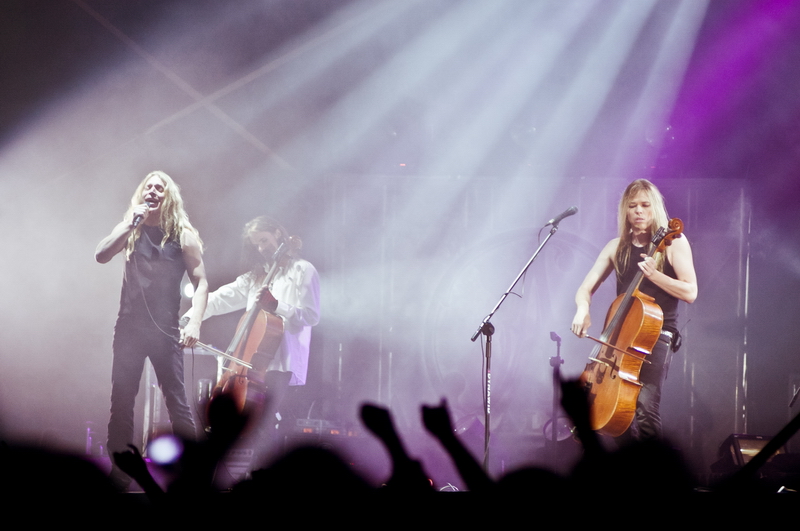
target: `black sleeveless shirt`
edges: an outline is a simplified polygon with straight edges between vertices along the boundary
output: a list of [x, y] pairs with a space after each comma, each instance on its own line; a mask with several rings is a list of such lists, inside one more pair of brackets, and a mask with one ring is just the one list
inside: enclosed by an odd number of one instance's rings
[[[662, 329], [677, 333], [677, 319], [678, 315], [677, 310], [679, 299], [670, 295], [645, 277], [640, 284], [639, 291], [650, 296], [654, 297], [655, 301], [662, 309], [664, 318]], [[637, 264], [643, 260], [640, 254], [646, 254], [646, 248], [636, 246], [631, 243], [629, 262], [623, 273], [622, 278], [617, 278], [617, 295], [624, 293], [628, 288], [635, 275], [639, 270]], [[663, 273], [672, 278], [677, 278], [674, 270], [665, 255], [665, 259]]]
[[162, 229], [142, 224], [140, 228], [140, 236], [135, 244], [133, 253], [126, 262], [122, 288], [118, 322], [145, 328], [160, 328], [166, 332], [177, 334], [181, 294], [180, 285], [186, 268], [180, 243], [175, 241], [169, 241], [161, 246], [164, 233]]

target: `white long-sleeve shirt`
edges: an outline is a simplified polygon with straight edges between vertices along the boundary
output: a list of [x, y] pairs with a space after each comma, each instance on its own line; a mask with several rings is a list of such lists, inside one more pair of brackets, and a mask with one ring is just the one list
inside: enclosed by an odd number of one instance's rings
[[[277, 309], [274, 313], [282, 318], [284, 325], [284, 332], [282, 340], [275, 357], [269, 365], [268, 370], [284, 371], [293, 373], [289, 385], [304, 385], [307, 375], [311, 330], [319, 321], [319, 276], [313, 265], [305, 260], [296, 259], [276, 274], [270, 291], [278, 301]], [[208, 296], [208, 302], [203, 320], [213, 316], [253, 307], [260, 285], [251, 271], [240, 276], [233, 282], [220, 287]]]

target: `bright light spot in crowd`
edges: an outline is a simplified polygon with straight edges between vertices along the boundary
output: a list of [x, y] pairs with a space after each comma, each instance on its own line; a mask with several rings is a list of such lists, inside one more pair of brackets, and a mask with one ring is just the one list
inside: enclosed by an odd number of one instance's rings
[[184, 286], [183, 290], [184, 296], [191, 299], [193, 297], [194, 293], [194, 287], [192, 283], [191, 282], [187, 282]]
[[183, 450], [183, 446], [180, 440], [171, 435], [161, 436], [150, 442], [148, 446], [147, 455], [152, 461], [162, 465], [171, 464], [177, 461], [181, 455]]

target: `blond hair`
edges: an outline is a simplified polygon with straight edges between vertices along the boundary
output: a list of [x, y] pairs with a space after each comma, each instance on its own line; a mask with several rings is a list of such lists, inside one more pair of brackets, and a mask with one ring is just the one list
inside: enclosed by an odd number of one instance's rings
[[[191, 223], [185, 210], [180, 188], [172, 178], [162, 171], [152, 171], [143, 179], [136, 189], [131, 199], [131, 203], [126, 214], [126, 219], [132, 215], [132, 210], [137, 206], [142, 204], [142, 193], [148, 180], [153, 177], [158, 177], [164, 184], [164, 196], [159, 209], [159, 227], [165, 232], [161, 243], [162, 247], [169, 241], [176, 241], [180, 243], [183, 231], [188, 231], [194, 234], [201, 248], [203, 245], [198, 232]], [[140, 228], [138, 227], [130, 233], [126, 245], [126, 258], [129, 258], [140, 235]]]
[[[654, 215], [648, 231], [651, 238], [660, 228], [668, 226], [669, 218], [666, 209], [663, 196], [655, 185], [646, 179], [638, 179], [629, 184], [623, 193], [619, 205], [618, 217], [619, 237], [619, 243], [615, 255], [615, 268], [618, 278], [622, 278], [623, 271], [630, 258], [630, 249], [632, 241], [632, 228], [628, 219], [628, 204], [641, 192], [646, 192]], [[656, 266], [659, 271], [663, 271], [663, 253], [659, 253], [656, 257]]]

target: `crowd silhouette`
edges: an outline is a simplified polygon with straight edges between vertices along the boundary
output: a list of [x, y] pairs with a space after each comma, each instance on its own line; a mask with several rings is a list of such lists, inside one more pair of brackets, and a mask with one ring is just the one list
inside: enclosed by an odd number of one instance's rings
[[[155, 480], [137, 447], [113, 455], [114, 462], [144, 490], [143, 496], [122, 496], [110, 479], [93, 464], [75, 456], [4, 442], [1, 447], [2, 497], [7, 506], [19, 509], [50, 508], [36, 512], [38, 520], [70, 521], [108, 513], [113, 520], [129, 525], [158, 521], [177, 524], [222, 522], [235, 515], [251, 515], [270, 523], [273, 513], [305, 523], [332, 523], [343, 518], [381, 518], [383, 522], [467, 523], [530, 516], [531, 510], [583, 508], [589, 516], [606, 511], [655, 511], [657, 501], [665, 508], [657, 513], [659, 520], [705, 517], [735, 521], [743, 511], [757, 511], [765, 500], [790, 499], [793, 507], [796, 495], [778, 496], [777, 491], [794, 493], [798, 476], [787, 475], [781, 489], [758, 479], [757, 467], [768, 455], [714, 485], [699, 488], [679, 454], [663, 441], [636, 442], [613, 451], [607, 450], [589, 426], [589, 415], [584, 392], [576, 381], [562, 383], [562, 406], [575, 425], [584, 454], [568, 476], [536, 467], [518, 469], [493, 480], [455, 434], [445, 399], [436, 406], [421, 406], [421, 421], [427, 431], [438, 440], [458, 472], [468, 492], [460, 494], [437, 492], [420, 462], [409, 455], [387, 408], [372, 404], [361, 405], [361, 423], [383, 444], [392, 462], [391, 475], [379, 488], [371, 485], [333, 451], [316, 447], [295, 448], [224, 492], [215, 485], [215, 469], [255, 419], [248, 413], [240, 413], [231, 399], [224, 395], [215, 398], [208, 407], [209, 436], [201, 441], [186, 441], [166, 490]], [[776, 439], [787, 438], [797, 431], [800, 420], [795, 419]], [[744, 499], [760, 501], [756, 504], [739, 504]], [[736, 513], [716, 509], [736, 507]]]

